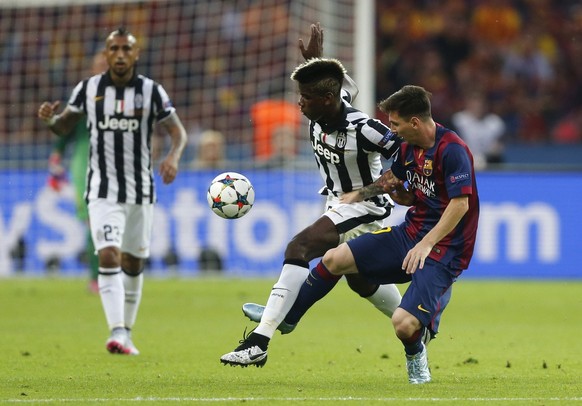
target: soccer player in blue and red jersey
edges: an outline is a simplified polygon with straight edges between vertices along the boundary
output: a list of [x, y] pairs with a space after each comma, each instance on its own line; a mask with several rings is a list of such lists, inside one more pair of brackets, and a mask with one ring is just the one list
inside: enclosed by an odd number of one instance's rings
[[409, 382], [418, 384], [431, 381], [426, 349], [422, 338], [427, 329], [433, 337], [438, 331], [441, 314], [450, 300], [452, 285], [457, 278], [468, 266], [473, 253], [478, 223], [479, 201], [471, 152], [458, 135], [434, 121], [431, 113], [430, 94], [422, 87], [407, 85], [380, 103], [379, 108], [388, 115], [391, 130], [403, 139], [400, 151], [391, 168], [378, 181], [363, 188], [343, 195], [341, 200], [349, 204], [387, 191], [397, 203], [411, 206], [402, 224], [363, 235], [328, 251], [309, 276], [308, 282], [302, 288], [296, 303], [306, 303], [304, 309], [329, 292], [342, 275], [359, 273], [369, 281], [382, 284], [411, 282], [392, 318], [392, 322], [397, 336], [403, 344], [406, 353]]

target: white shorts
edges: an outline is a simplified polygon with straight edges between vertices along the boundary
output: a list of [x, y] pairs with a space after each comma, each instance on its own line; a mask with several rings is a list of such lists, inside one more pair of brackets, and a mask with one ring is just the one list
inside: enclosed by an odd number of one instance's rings
[[323, 215], [331, 219], [336, 226], [340, 234], [340, 243], [353, 239], [360, 235], [383, 228], [385, 219], [390, 215], [393, 206], [389, 205], [384, 207], [376, 205], [374, 202], [369, 201], [347, 204], [340, 203], [339, 198], [328, 194], [326, 204], [326, 211]]
[[113, 246], [120, 248], [122, 252], [130, 254], [138, 258], [148, 258], [150, 253], [150, 245], [152, 232], [154, 204], [135, 204], [117, 203], [102, 199], [97, 199], [89, 201], [88, 208], [91, 233], [96, 252], [106, 247]]

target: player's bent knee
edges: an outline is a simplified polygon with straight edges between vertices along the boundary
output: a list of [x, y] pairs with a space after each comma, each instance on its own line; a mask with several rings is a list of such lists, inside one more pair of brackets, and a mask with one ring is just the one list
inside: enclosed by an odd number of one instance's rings
[[419, 320], [414, 316], [405, 310], [401, 308], [397, 308], [394, 313], [392, 317], [392, 322], [395, 332], [397, 336], [400, 340], [405, 340], [413, 336], [415, 332], [419, 330], [422, 326]]
[[350, 250], [346, 244], [341, 244], [339, 247], [328, 250], [324, 255], [322, 261], [325, 266], [332, 275], [342, 275], [350, 273], [357, 273], [353, 257]]

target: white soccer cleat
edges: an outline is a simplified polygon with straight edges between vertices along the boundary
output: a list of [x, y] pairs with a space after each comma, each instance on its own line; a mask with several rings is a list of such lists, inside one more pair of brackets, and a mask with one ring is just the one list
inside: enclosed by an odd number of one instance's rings
[[426, 347], [422, 344], [423, 348], [421, 352], [411, 356], [406, 354], [406, 363], [409, 379], [409, 383], [414, 384], [422, 384], [427, 383], [431, 381], [431, 375], [428, 363]]
[[231, 352], [225, 354], [220, 358], [220, 362], [227, 365], [246, 367], [250, 365], [253, 365], [257, 367], [262, 367], [266, 364], [267, 358], [267, 353], [266, 346], [264, 350], [258, 345], [257, 340], [258, 335], [251, 332], [247, 336], [246, 329], [243, 335], [243, 339], [239, 341], [240, 345]]
[[128, 330], [127, 334], [127, 338], [125, 346], [126, 352], [127, 350], [126, 354], [136, 356], [140, 354], [139, 350], [136, 348], [132, 341], [131, 336], [131, 334]]
[[223, 355], [220, 360], [224, 365], [228, 365], [246, 367], [252, 365], [258, 367], [262, 367], [266, 364], [267, 358], [267, 351], [262, 350], [260, 347], [255, 345], [251, 347], [242, 349], [238, 349], [232, 352]]
[[125, 329], [123, 328], [115, 328], [112, 332], [106, 343], [106, 348], [110, 353], [115, 354], [129, 354], [129, 350], [127, 348], [127, 342], [129, 338]]
[[136, 348], [131, 339], [131, 333], [124, 328], [114, 328], [111, 334], [106, 343], [106, 348], [110, 353], [115, 354], [135, 355], [139, 355], [140, 351]]

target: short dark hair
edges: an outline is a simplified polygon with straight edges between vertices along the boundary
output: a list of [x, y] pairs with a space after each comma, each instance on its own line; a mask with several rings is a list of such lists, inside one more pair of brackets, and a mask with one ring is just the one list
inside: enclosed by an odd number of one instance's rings
[[114, 37], [119, 36], [124, 37], [128, 37], [130, 41], [134, 44], [137, 42], [137, 41], [134, 35], [125, 27], [121, 26], [109, 34], [106, 39], [106, 42], [110, 40]]
[[313, 85], [313, 90], [317, 93], [321, 95], [329, 93], [339, 97], [343, 83], [344, 77], [347, 72], [339, 60], [331, 58], [312, 58], [297, 67], [291, 75], [291, 79], [301, 84], [306, 84]]
[[433, 95], [422, 87], [413, 85], [407, 85], [380, 102], [378, 106], [381, 111], [385, 113], [395, 112], [403, 118], [406, 119], [416, 116], [422, 119], [426, 119], [431, 117], [431, 106], [430, 97]]

